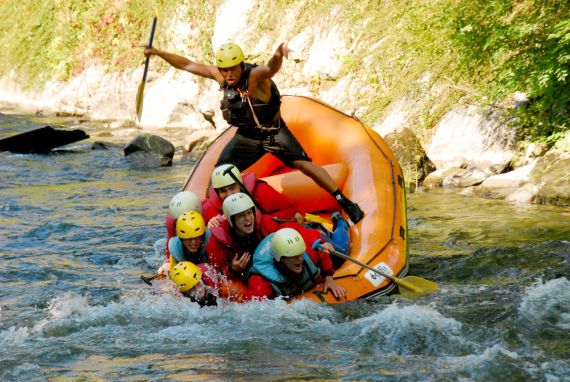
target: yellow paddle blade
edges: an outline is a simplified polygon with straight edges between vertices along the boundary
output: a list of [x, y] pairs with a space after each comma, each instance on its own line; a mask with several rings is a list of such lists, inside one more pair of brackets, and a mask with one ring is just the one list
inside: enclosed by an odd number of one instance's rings
[[145, 82], [141, 82], [141, 83], [138, 88], [136, 98], [136, 108], [137, 120], [140, 122], [142, 114], [143, 104], [144, 98], [144, 94]]
[[437, 284], [431, 281], [415, 276], [408, 276], [401, 279], [395, 278], [394, 282], [399, 285], [399, 289], [401, 297], [410, 298], [414, 298], [419, 297], [425, 294], [430, 293], [436, 292], [439, 288]]
[[333, 224], [328, 220], [322, 217], [308, 213], [306, 213], [304, 217], [305, 221], [307, 222], [311, 222], [318, 223], [322, 225], [329, 230], [333, 231]]

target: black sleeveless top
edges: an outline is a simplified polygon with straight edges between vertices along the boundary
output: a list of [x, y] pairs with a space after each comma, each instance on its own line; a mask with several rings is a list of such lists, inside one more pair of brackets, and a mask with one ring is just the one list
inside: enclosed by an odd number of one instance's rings
[[[241, 94], [248, 90], [248, 82], [251, 71], [256, 65], [245, 64], [245, 70], [236, 86], [223, 85], [222, 89], [224, 93], [221, 103], [221, 109], [225, 120], [230, 124], [236, 126], [241, 133], [253, 132], [258, 133], [258, 128], [245, 97]], [[275, 83], [271, 79], [271, 96], [268, 104], [256, 98], [249, 97], [260, 125], [264, 127], [278, 126], [278, 122], [280, 118], [279, 112], [281, 103], [280, 94]]]

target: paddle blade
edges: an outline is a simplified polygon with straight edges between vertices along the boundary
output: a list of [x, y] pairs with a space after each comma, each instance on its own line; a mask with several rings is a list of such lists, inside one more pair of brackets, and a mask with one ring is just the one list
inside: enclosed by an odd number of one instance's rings
[[151, 283], [152, 277], [147, 277], [143, 275], [141, 275], [141, 279], [148, 285], [152, 286], [152, 281]]
[[140, 122], [142, 114], [143, 105], [144, 97], [144, 93], [145, 83], [143, 80], [139, 86], [137, 91], [136, 100], [136, 108], [137, 120]]
[[333, 227], [333, 224], [328, 220], [320, 216], [311, 214], [310, 213], [306, 213], [304, 217], [305, 221], [307, 222], [311, 222], [318, 223], [322, 225], [327, 229], [332, 231]]
[[415, 276], [408, 276], [397, 280], [397, 284], [399, 285], [400, 296], [407, 298], [414, 298], [419, 297], [425, 294], [430, 293], [436, 292], [439, 288], [437, 284], [431, 281]]

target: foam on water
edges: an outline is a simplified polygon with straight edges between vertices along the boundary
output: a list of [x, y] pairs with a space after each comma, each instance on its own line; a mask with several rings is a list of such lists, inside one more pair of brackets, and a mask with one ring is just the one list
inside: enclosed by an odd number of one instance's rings
[[462, 335], [462, 324], [454, 319], [446, 317], [430, 306], [420, 306], [416, 305], [406, 306], [401, 306], [396, 302], [379, 312], [357, 320], [348, 325], [356, 325], [360, 328], [358, 337], [366, 342], [378, 351], [396, 354], [421, 354], [430, 355], [455, 354], [472, 350], [476, 346]]
[[29, 337], [30, 332], [28, 328], [24, 327], [19, 328], [11, 327], [6, 330], [0, 332], [0, 342], [9, 345], [19, 345], [23, 344], [25, 340]]
[[546, 281], [545, 283], [538, 281], [526, 290], [519, 307], [521, 319], [526, 321], [528, 326], [538, 330], [556, 329], [565, 331], [570, 329], [570, 281], [565, 277]]

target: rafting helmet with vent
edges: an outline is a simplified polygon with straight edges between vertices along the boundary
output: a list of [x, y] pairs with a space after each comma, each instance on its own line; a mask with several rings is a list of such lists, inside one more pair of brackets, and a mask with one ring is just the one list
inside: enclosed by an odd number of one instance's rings
[[255, 207], [253, 201], [247, 194], [239, 192], [231, 195], [226, 198], [223, 202], [223, 212], [226, 217], [231, 225], [233, 226], [232, 216], [233, 216], [253, 208]]
[[174, 219], [178, 219], [182, 214], [191, 211], [195, 211], [201, 213], [201, 205], [199, 200], [195, 193], [190, 191], [183, 191], [178, 193], [170, 200], [169, 207], [169, 212], [170, 216]]
[[243, 183], [242, 177], [240, 172], [236, 166], [232, 164], [224, 164], [216, 167], [213, 171], [211, 177], [211, 181], [213, 189], [217, 189], [231, 185], [236, 183], [236, 178], [239, 183]]
[[188, 291], [198, 284], [202, 277], [202, 273], [201, 269], [191, 262], [187, 261], [182, 261], [175, 265], [170, 273], [170, 279], [177, 285], [180, 292], [184, 292]]
[[230, 42], [220, 45], [216, 53], [216, 64], [218, 68], [229, 68], [240, 64], [245, 61], [244, 55], [241, 49], [237, 44]]
[[176, 226], [176, 232], [177, 236], [181, 239], [190, 239], [202, 236], [205, 232], [205, 222], [203, 218], [199, 213], [194, 211], [190, 211], [183, 214], [177, 219]]
[[281, 257], [292, 257], [304, 254], [306, 250], [306, 245], [304, 240], [300, 233], [294, 229], [290, 228], [283, 228], [275, 232], [271, 240], [271, 245], [273, 254], [276, 261], [280, 261]]

